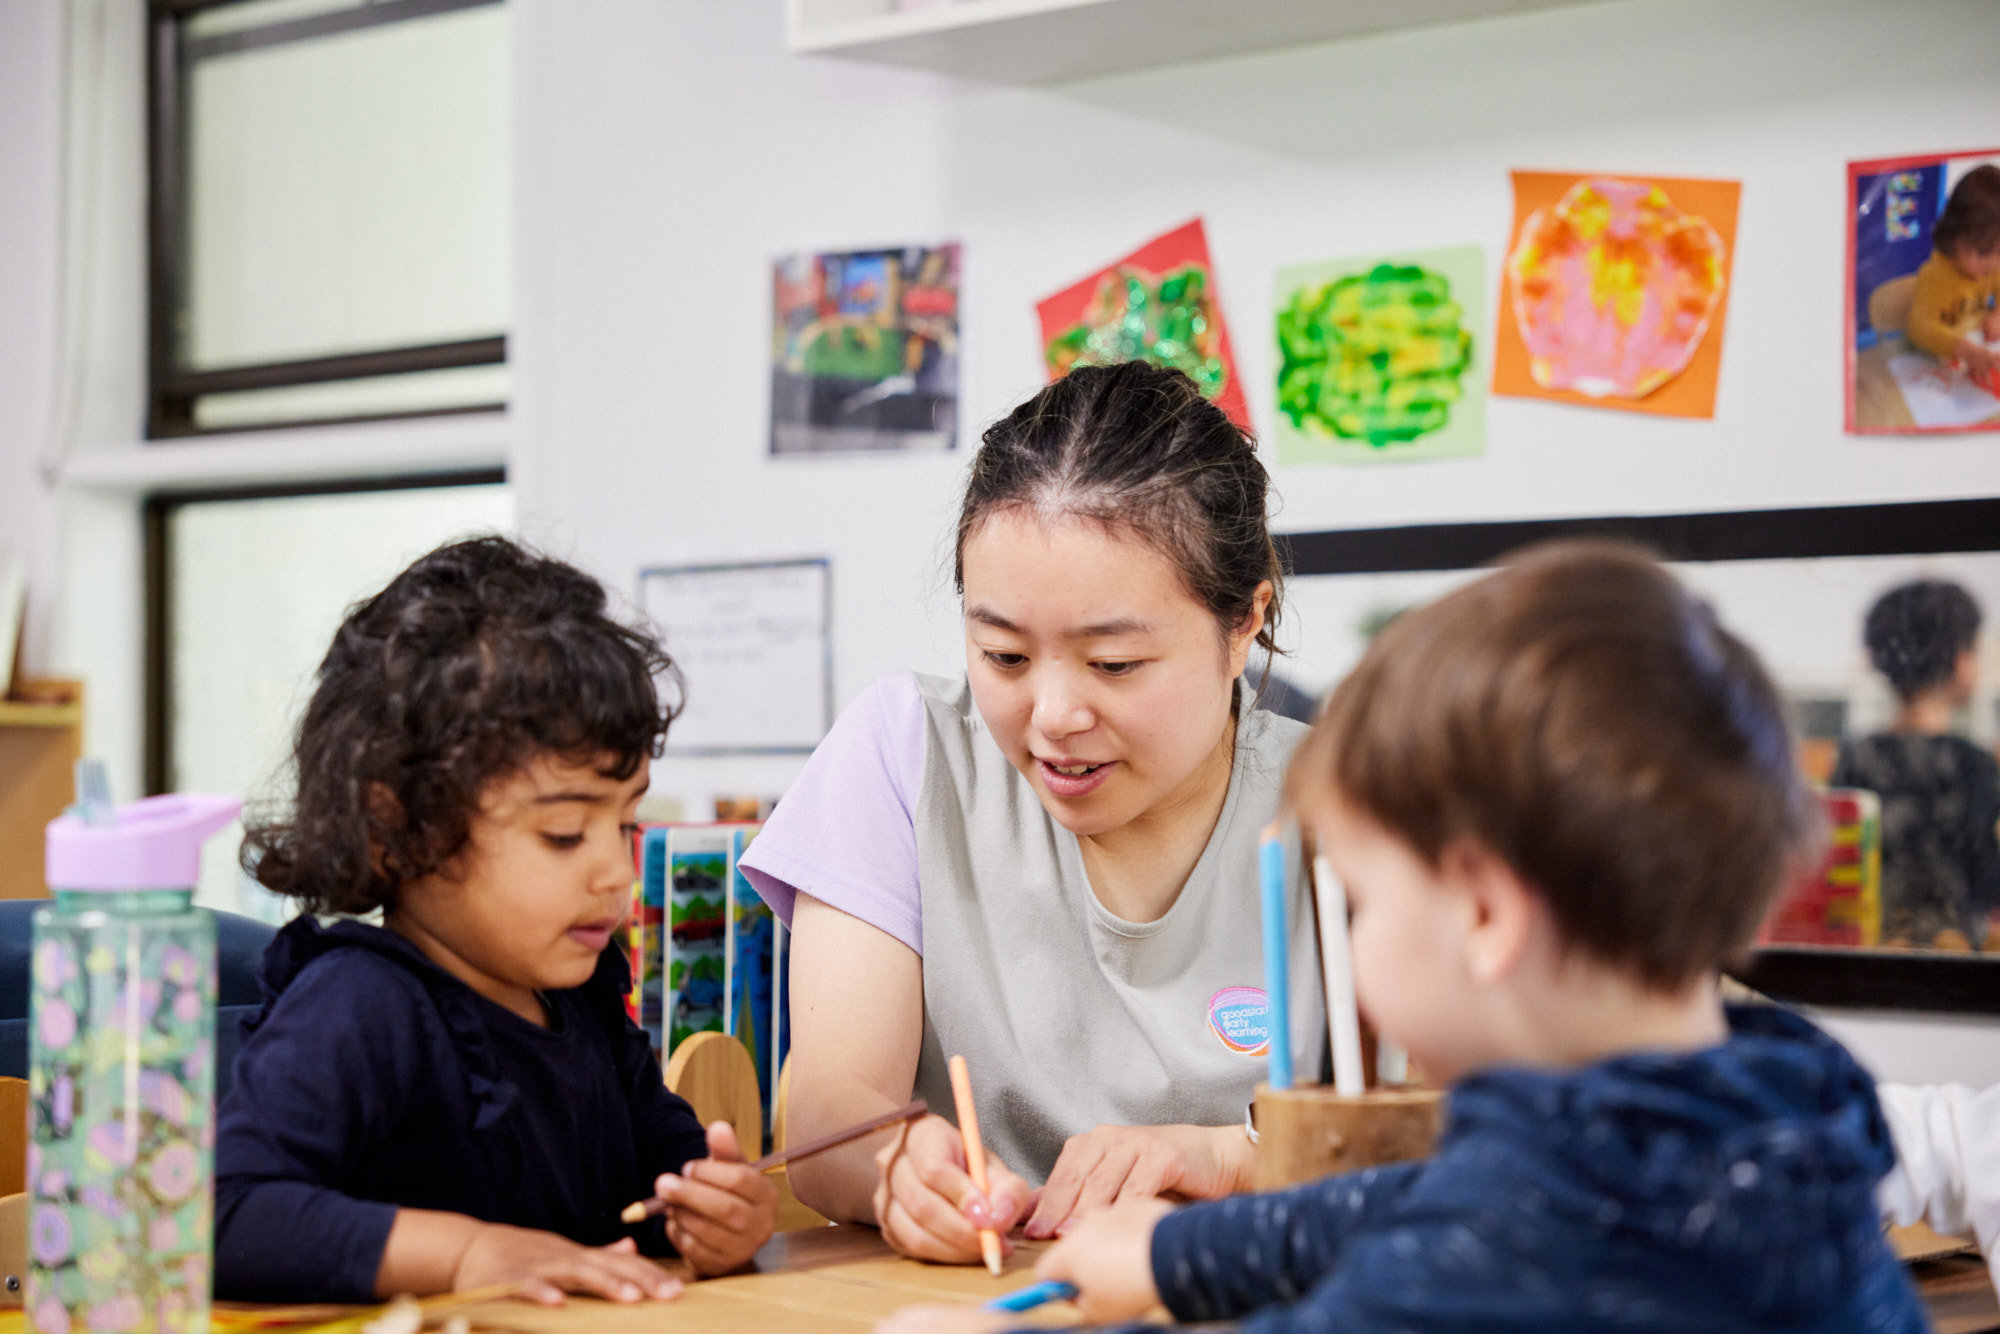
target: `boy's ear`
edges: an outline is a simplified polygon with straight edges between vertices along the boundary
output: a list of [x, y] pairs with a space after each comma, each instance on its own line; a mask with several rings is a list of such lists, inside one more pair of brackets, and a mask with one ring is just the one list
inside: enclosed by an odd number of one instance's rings
[[1476, 843], [1460, 841], [1447, 848], [1442, 857], [1444, 876], [1465, 894], [1466, 911], [1465, 934], [1467, 972], [1475, 981], [1490, 985], [1506, 981], [1528, 954], [1544, 905], [1504, 860]]

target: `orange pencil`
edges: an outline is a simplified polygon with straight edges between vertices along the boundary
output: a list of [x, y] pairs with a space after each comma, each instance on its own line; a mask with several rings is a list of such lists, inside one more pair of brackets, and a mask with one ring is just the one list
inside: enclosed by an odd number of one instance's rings
[[[953, 1055], [948, 1063], [958, 1122], [966, 1153], [969, 1174], [975, 1187], [982, 1196], [988, 1195], [989, 1184], [967, 1064], [963, 1055]], [[980, 1230], [981, 1251], [987, 1268], [996, 1278], [1003, 1271], [999, 1235], [989, 1227]]]

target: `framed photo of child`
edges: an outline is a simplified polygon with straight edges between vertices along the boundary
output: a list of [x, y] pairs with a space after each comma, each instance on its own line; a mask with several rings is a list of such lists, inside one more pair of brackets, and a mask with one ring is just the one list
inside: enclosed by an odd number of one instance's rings
[[2000, 148], [1852, 162], [1848, 174], [1846, 393], [1846, 430], [1856, 434], [1913, 434], [2000, 431]]

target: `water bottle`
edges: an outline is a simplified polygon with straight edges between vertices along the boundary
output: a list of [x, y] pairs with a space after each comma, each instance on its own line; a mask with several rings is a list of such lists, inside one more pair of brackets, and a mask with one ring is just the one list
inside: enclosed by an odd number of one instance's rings
[[28, 1321], [37, 1334], [205, 1334], [209, 1327], [216, 973], [214, 919], [192, 905], [202, 840], [235, 818], [239, 802], [219, 796], [171, 795], [65, 815], [48, 825], [46, 867], [53, 901], [34, 915], [31, 993]]

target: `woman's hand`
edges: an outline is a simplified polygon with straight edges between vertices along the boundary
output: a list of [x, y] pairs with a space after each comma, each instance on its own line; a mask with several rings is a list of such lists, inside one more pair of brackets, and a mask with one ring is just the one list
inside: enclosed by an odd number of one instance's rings
[[1152, 1127], [1101, 1126], [1068, 1139], [1025, 1227], [1025, 1236], [1038, 1240], [1063, 1234], [1072, 1222], [1115, 1202], [1164, 1196], [1176, 1200], [1217, 1198], [1247, 1188], [1253, 1167], [1252, 1147], [1241, 1127], [1156, 1126]]
[[1085, 1318], [1093, 1324], [1136, 1320], [1161, 1303], [1152, 1271], [1152, 1235], [1158, 1223], [1174, 1206], [1157, 1198], [1126, 1201], [1075, 1224], [1064, 1238], [1042, 1256], [1035, 1273], [1041, 1280], [1066, 1282], [1079, 1289], [1075, 1301]]
[[732, 1127], [718, 1120], [707, 1128], [708, 1158], [685, 1163], [681, 1174], [664, 1174], [656, 1181], [656, 1194], [668, 1203], [665, 1220], [667, 1238], [698, 1276], [727, 1273], [743, 1267], [774, 1232], [778, 1190], [768, 1177], [746, 1165]]
[[482, 1224], [460, 1256], [452, 1278], [452, 1291], [466, 1291], [515, 1282], [520, 1297], [547, 1305], [562, 1305], [566, 1293], [584, 1293], [619, 1302], [635, 1302], [647, 1297], [662, 1301], [677, 1296], [684, 1285], [637, 1252], [630, 1237], [604, 1247], [587, 1247], [553, 1233], [496, 1224]]
[[876, 1154], [879, 1177], [874, 1194], [874, 1214], [884, 1238], [894, 1249], [913, 1258], [953, 1263], [976, 1263], [980, 1257], [979, 1231], [986, 1227], [1005, 1236], [1032, 1202], [1029, 1185], [991, 1154], [987, 1154], [988, 1194], [980, 1197], [967, 1173], [963, 1141], [955, 1125], [933, 1113], [914, 1122]]

